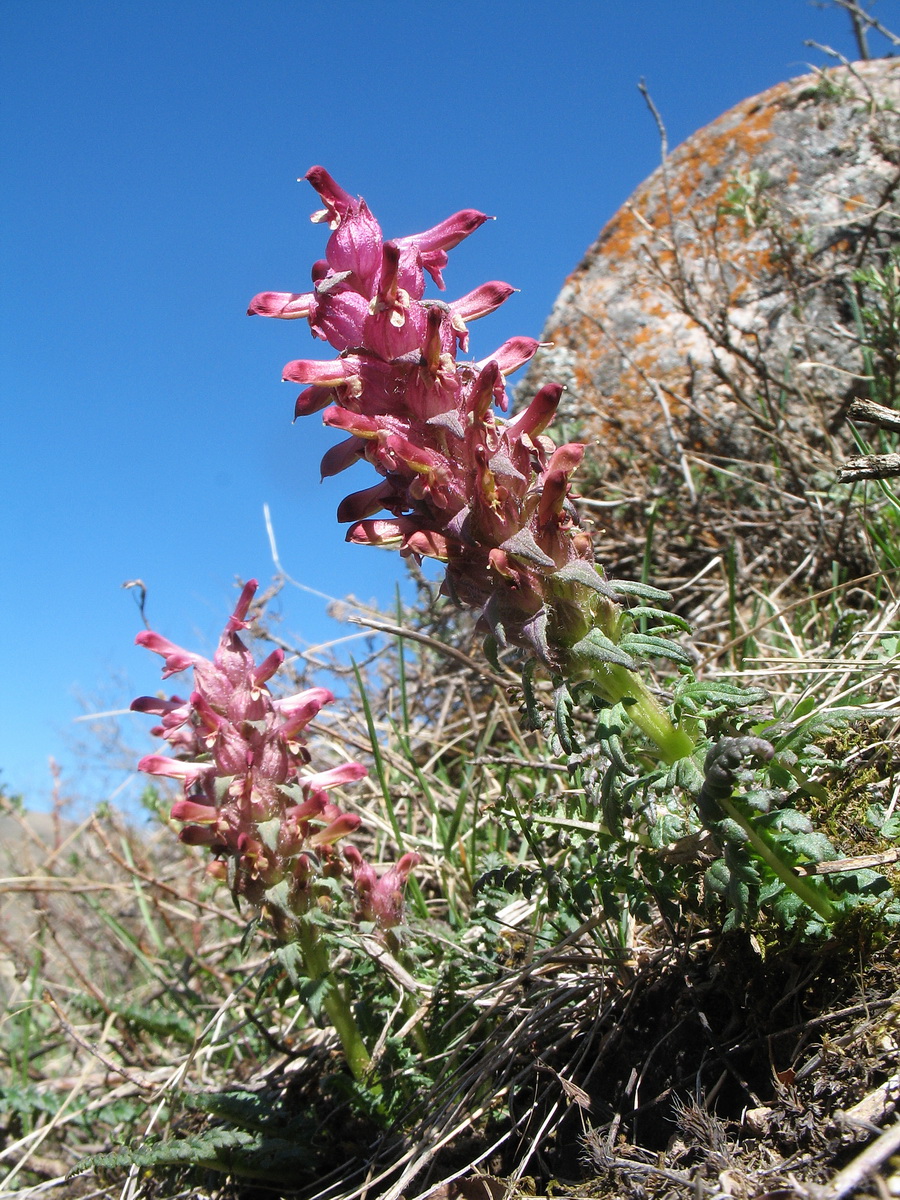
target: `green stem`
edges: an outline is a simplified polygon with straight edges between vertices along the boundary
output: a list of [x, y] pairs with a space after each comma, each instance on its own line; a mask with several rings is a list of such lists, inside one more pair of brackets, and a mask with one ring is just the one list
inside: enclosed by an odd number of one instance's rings
[[784, 861], [777, 849], [762, 833], [757, 830], [730, 798], [717, 797], [717, 802], [728, 816], [739, 825], [756, 853], [772, 870], [783, 883], [804, 903], [830, 924], [834, 922], [836, 915], [833, 903], [818, 889], [805, 879], [797, 875], [790, 865]]
[[641, 678], [633, 671], [626, 667], [613, 664], [595, 665], [593, 676], [597, 690], [603, 698], [612, 704], [624, 702], [625, 710], [630, 718], [655, 744], [663, 761], [669, 765], [691, 755], [696, 748], [694, 740], [687, 731], [674, 725], [667, 712], [651, 693]]
[[327, 988], [323, 1001], [323, 1006], [341, 1042], [349, 1068], [359, 1083], [365, 1080], [371, 1065], [371, 1060], [344, 991], [331, 975], [326, 950], [319, 939], [314, 926], [301, 918], [297, 924], [299, 941], [307, 973], [311, 980], [327, 979]]

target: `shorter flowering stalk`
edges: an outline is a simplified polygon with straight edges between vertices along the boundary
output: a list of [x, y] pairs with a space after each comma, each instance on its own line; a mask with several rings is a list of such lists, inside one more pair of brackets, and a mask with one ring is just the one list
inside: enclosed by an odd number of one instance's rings
[[238, 635], [249, 623], [246, 618], [258, 584], [252, 580], [243, 590], [211, 661], [181, 649], [151, 630], [140, 633], [135, 641], [164, 657], [164, 678], [193, 667], [195, 685], [188, 698], [140, 697], [130, 707], [161, 718], [152, 732], [169, 743], [174, 755], [147, 755], [138, 765], [145, 773], [179, 780], [184, 793], [172, 806], [171, 818], [183, 825], [179, 838], [187, 844], [207, 847], [213, 857], [206, 870], [229, 885], [235, 899], [266, 911], [280, 940], [299, 944], [310, 980], [328, 979], [323, 1005], [340, 1037], [351, 1069], [361, 1079], [368, 1068], [368, 1054], [344, 989], [330, 975], [327, 952], [310, 914], [329, 903], [334, 882], [343, 878], [352, 886], [361, 916], [383, 934], [402, 921], [403, 886], [420, 857], [408, 853], [380, 877], [355, 847], [340, 848], [343, 840], [361, 825], [359, 816], [342, 811], [329, 797], [330, 790], [367, 774], [363, 765], [352, 761], [320, 772], [311, 772], [303, 732], [322, 707], [335, 699], [326, 688], [313, 688], [286, 698], [273, 698], [266, 685], [284, 661], [279, 649], [258, 665]]
[[323, 944], [317, 926], [304, 917], [297, 922], [296, 933], [307, 977], [312, 981], [327, 980], [328, 985], [323, 998], [322, 1005], [339, 1038], [351, 1071], [356, 1079], [362, 1081], [368, 1075], [371, 1064], [371, 1059], [356, 1021], [346, 990], [331, 972], [327, 949]]
[[782, 883], [813, 911], [817, 913], [826, 923], [832, 924], [836, 917], [836, 908], [829, 895], [822, 889], [797, 874], [791, 863], [785, 860], [783, 854], [770, 840], [739, 808], [731, 797], [724, 796], [718, 798], [718, 803], [728, 818], [740, 827], [753, 851], [772, 871]]
[[422, 234], [387, 240], [363, 199], [352, 197], [319, 166], [306, 174], [325, 206], [312, 219], [327, 221], [331, 230], [323, 261], [314, 263], [310, 293], [261, 293], [250, 302], [250, 314], [308, 321], [313, 336], [329, 342], [339, 357], [331, 360], [294, 360], [285, 366], [282, 378], [305, 386], [294, 406], [296, 417], [322, 411], [323, 422], [348, 436], [322, 459], [322, 477], [331, 476], [365, 459], [382, 480], [344, 498], [337, 519], [348, 524], [347, 540], [357, 544], [394, 548], [417, 560], [430, 556], [446, 565], [443, 592], [457, 604], [474, 609], [495, 646], [524, 646], [554, 674], [572, 681], [589, 679], [610, 704], [624, 699], [634, 720], [670, 762], [694, 749], [689, 735], [676, 729], [641, 681], [629, 654], [616, 652], [621, 624], [617, 595], [596, 566], [590, 536], [579, 524], [570, 482], [585, 450], [578, 442], [558, 446], [545, 434], [556, 413], [563, 387], [552, 383], [541, 388], [524, 411], [507, 421], [506, 377], [529, 361], [540, 346], [533, 338], [513, 337], [482, 361], [460, 359], [468, 349], [469, 323], [496, 310], [515, 291], [509, 284], [493, 280], [451, 303], [424, 298], [426, 273], [443, 290], [447, 253], [488, 219], [472, 209], [459, 212]]
[[797, 874], [795, 857], [770, 837], [768, 831], [750, 818], [734, 795], [737, 775], [747, 758], [769, 763], [774, 755], [773, 744], [753, 736], [721, 738], [709, 748], [705, 760], [703, 785], [697, 796], [697, 807], [704, 822], [720, 840], [727, 840], [728, 832], [722, 827], [722, 814], [739, 829], [751, 850], [773, 873], [787, 889], [830, 925], [836, 920], [839, 908], [836, 898], [824, 882], [805, 878]]

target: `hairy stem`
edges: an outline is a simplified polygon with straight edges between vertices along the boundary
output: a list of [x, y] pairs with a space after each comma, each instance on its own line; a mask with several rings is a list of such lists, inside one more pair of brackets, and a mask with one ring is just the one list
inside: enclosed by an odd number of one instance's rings
[[694, 740], [687, 731], [674, 725], [667, 712], [636, 673], [626, 667], [613, 664], [602, 664], [594, 668], [593, 681], [599, 694], [611, 704], [624, 703], [625, 710], [630, 718], [655, 744], [663, 761], [669, 765], [688, 756], [696, 749]]
[[832, 924], [836, 916], [834, 905], [822, 891], [809, 881], [796, 874], [791, 865], [782, 858], [778, 850], [763, 833], [756, 829], [748, 818], [729, 797], [717, 796], [717, 802], [730, 819], [740, 826], [753, 849], [778, 877], [798, 898], [827, 922]]
[[340, 1039], [351, 1072], [358, 1081], [364, 1081], [370, 1069], [371, 1060], [344, 991], [331, 974], [326, 949], [319, 940], [316, 929], [310, 922], [301, 919], [298, 923], [298, 938], [309, 978], [315, 981], [323, 979], [327, 981], [327, 988], [323, 1001], [323, 1007]]

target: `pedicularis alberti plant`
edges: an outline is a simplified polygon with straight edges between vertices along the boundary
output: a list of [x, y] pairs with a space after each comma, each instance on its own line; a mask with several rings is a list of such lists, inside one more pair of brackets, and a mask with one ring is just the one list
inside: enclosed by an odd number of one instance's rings
[[262, 293], [251, 302], [249, 313], [285, 319], [307, 318], [313, 334], [340, 352], [336, 360], [294, 360], [284, 368], [283, 379], [307, 385], [296, 401], [295, 417], [322, 411], [324, 424], [350, 434], [322, 460], [322, 476], [330, 476], [365, 458], [383, 480], [342, 500], [337, 519], [350, 524], [347, 539], [357, 544], [398, 547], [403, 555], [434, 558], [446, 564], [444, 591], [456, 603], [477, 609], [495, 646], [525, 646], [554, 674], [573, 683], [584, 680], [610, 705], [628, 699], [631, 719], [655, 742], [663, 759], [672, 762], [692, 751], [692, 737], [676, 727], [633, 669], [640, 638], [627, 638], [617, 594], [596, 566], [589, 534], [580, 526], [569, 483], [584, 454], [582, 444], [555, 445], [545, 432], [555, 415], [563, 388], [546, 384], [517, 418], [505, 422], [493, 410], [508, 411], [505, 377], [530, 360], [540, 345], [534, 338], [514, 337], [480, 362], [458, 359], [469, 347], [468, 322], [494, 312], [516, 289], [494, 280], [452, 303], [423, 299], [427, 273], [442, 290], [447, 253], [489, 219], [482, 212], [463, 210], [423, 234], [386, 241], [364, 200], [351, 197], [319, 166], [306, 175], [326, 206], [312, 220], [328, 222], [332, 231], [324, 260], [313, 265], [313, 291], [304, 294]]
[[[687, 627], [663, 608], [669, 597], [649, 584], [606, 579], [576, 512], [570, 481], [584, 454], [580, 443], [555, 444], [548, 435], [563, 389], [549, 383], [511, 420], [505, 380], [540, 349], [534, 338], [515, 337], [481, 360], [468, 359], [469, 323], [496, 310], [515, 289], [495, 280], [452, 302], [425, 298], [426, 275], [442, 290], [449, 252], [488, 219], [477, 210], [460, 211], [422, 234], [386, 240], [364, 200], [348, 195], [321, 166], [306, 173], [325, 206], [312, 217], [331, 228], [324, 259], [314, 264], [308, 293], [259, 293], [249, 313], [307, 322], [314, 336], [329, 343], [337, 357], [291, 361], [283, 378], [303, 386], [294, 415], [321, 413], [325, 424], [347, 435], [324, 456], [322, 474], [329, 477], [363, 459], [380, 478], [341, 501], [337, 514], [353, 544], [395, 547], [406, 557], [436, 559], [446, 566], [442, 591], [454, 604], [476, 611], [492, 661], [510, 645], [525, 653], [523, 691], [527, 720], [544, 728], [552, 752], [563, 758], [595, 817], [596, 836], [571, 845], [580, 882], [604, 879], [604, 858], [629, 865], [616, 876], [627, 883], [637, 856], [660, 905], [683, 903], [687, 884], [652, 858], [684, 835], [703, 832], [714, 858], [697, 889], [701, 903], [719, 897], [732, 924], [748, 920], [765, 904], [786, 920], [829, 924], [844, 910], [848, 888], [832, 890], [801, 865], [837, 854], [788, 801], [806, 785], [798, 760], [816, 732], [856, 715], [843, 709], [799, 723], [749, 715], [766, 694], [693, 678], [691, 652], [675, 640]], [[361, 823], [329, 799], [329, 788], [359, 779], [365, 769], [353, 761], [325, 771], [312, 771], [301, 731], [332, 696], [321, 687], [276, 700], [267, 685], [282, 664], [279, 651], [257, 665], [240, 638], [256, 585], [246, 586], [211, 663], [145, 631], [137, 640], [165, 659], [165, 676], [193, 668], [195, 683], [188, 699], [140, 699], [132, 707], [157, 715], [173, 755], [146, 757], [141, 769], [180, 780], [185, 792], [171, 810], [185, 843], [209, 847], [212, 873], [227, 882], [236, 898], [266, 912], [277, 938], [297, 949], [358, 1079], [369, 1072], [369, 1052], [354, 1018], [353, 999], [332, 970], [322, 925], [335, 896], [349, 897], [357, 920], [386, 940], [402, 920], [402, 890], [419, 857], [409, 852], [380, 877], [350, 840]], [[667, 706], [644, 677], [647, 660], [670, 660], [679, 671]], [[553, 703], [540, 703], [532, 679], [536, 668], [550, 677]], [[857, 871], [851, 893], [878, 892], [871, 878]], [[614, 903], [598, 883], [592, 903]], [[526, 821], [520, 836], [533, 841]]]

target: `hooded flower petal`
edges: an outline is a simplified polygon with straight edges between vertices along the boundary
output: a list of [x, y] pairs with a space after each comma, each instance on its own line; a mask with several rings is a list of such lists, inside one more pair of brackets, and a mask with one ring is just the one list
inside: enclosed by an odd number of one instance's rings
[[267, 292], [257, 294], [252, 300], [248, 308], [248, 315], [259, 315], [284, 319], [295, 319], [309, 316], [316, 303], [315, 296], [311, 293], [302, 294]]
[[282, 378], [286, 381], [319, 386], [335, 387], [357, 378], [359, 374], [358, 362], [354, 359], [338, 359], [331, 361], [298, 360], [290, 362], [284, 366]]
[[366, 447], [366, 442], [362, 437], [354, 436], [330, 448], [323, 457], [320, 466], [320, 473], [322, 479], [335, 475], [351, 466], [363, 457]]
[[186, 787], [190, 787], [204, 778], [208, 774], [215, 771], [215, 765], [211, 763], [196, 763], [177, 760], [158, 755], [147, 755], [138, 762], [138, 769], [145, 773], [163, 777], [181, 779]]
[[441, 290], [445, 287], [441, 271], [448, 263], [447, 251], [451, 250], [489, 219], [486, 215], [475, 210], [462, 210], [425, 232], [396, 240], [401, 249], [409, 247], [414, 249], [424, 267]]
[[368, 775], [367, 768], [358, 762], [347, 762], [331, 769], [305, 777], [303, 783], [313, 788], [329, 789], [350, 782], [356, 781]]
[[383, 519], [363, 520], [352, 526], [346, 534], [346, 541], [356, 544], [384, 547], [398, 547], [404, 544], [407, 538], [421, 528], [420, 522], [413, 518], [401, 517], [393, 520]]
[[283, 737], [293, 738], [315, 718], [323, 706], [334, 702], [334, 695], [327, 688], [315, 687], [290, 697], [274, 701], [274, 707], [282, 721], [280, 732]]
[[492, 361], [497, 363], [502, 375], [506, 375], [516, 371], [533, 357], [540, 345], [536, 339], [521, 336], [509, 339], [504, 343], [488, 358], [475, 365], [480, 368]]
[[135, 643], [163, 656], [165, 660], [163, 679], [180, 672], [197, 663], [206, 661], [201, 656], [185, 651], [160, 635], [148, 630], [144, 630], [138, 633], [135, 639]]
[[495, 311], [517, 290], [509, 284], [498, 281], [492, 281], [482, 285], [459, 299], [450, 303], [448, 307], [452, 313], [459, 315], [465, 321], [471, 321], [487, 315]]
[[325, 210], [314, 214], [311, 219], [314, 222], [326, 221], [335, 229], [344, 216], [351, 212], [355, 203], [353, 197], [337, 184], [328, 172], [322, 166], [314, 166], [308, 170], [304, 177], [316, 190], [325, 204]]
[[340, 839], [356, 831], [361, 823], [361, 818], [353, 814], [341, 814], [326, 826], [315, 833], [310, 837], [310, 845], [314, 847], [331, 846]]

